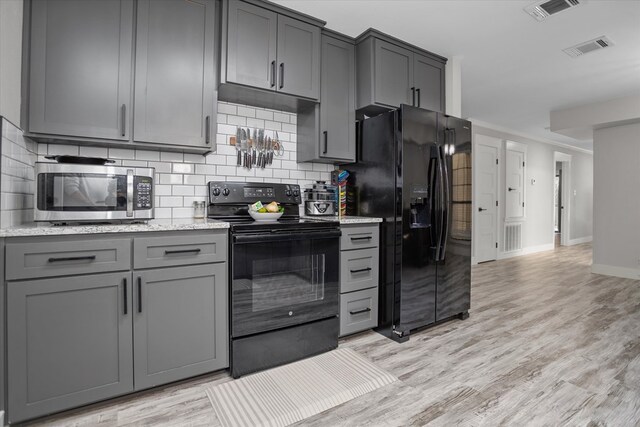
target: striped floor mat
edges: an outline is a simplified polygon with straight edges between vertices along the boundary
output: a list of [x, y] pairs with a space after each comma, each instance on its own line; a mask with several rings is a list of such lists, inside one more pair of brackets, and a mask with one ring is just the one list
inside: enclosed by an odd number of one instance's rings
[[286, 426], [302, 420], [382, 387], [397, 380], [394, 376], [379, 368], [352, 350], [346, 348], [336, 350], [307, 359], [251, 375], [206, 389], [208, 396], [222, 425], [226, 427], [245, 426]]

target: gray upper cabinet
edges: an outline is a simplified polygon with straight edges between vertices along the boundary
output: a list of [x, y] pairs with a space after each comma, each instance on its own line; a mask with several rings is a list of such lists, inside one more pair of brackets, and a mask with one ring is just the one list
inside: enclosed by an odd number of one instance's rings
[[132, 331], [131, 272], [125, 272], [14, 282], [9, 282], [7, 291], [8, 407], [9, 419], [12, 423], [133, 391]]
[[[249, 87], [263, 89], [315, 100], [320, 97], [320, 27], [265, 8], [277, 6], [264, 4], [264, 8], [252, 3], [236, 0], [229, 0], [226, 27], [226, 59], [223, 71], [225, 83], [234, 83]], [[260, 102], [261, 96], [255, 101]]]
[[445, 71], [442, 63], [431, 58], [418, 54], [414, 54], [414, 73], [413, 71], [416, 94], [415, 106], [434, 111], [445, 112], [445, 98], [444, 94], [445, 86]]
[[393, 107], [411, 103], [411, 90], [413, 79], [412, 52], [408, 50], [380, 40], [375, 39], [375, 75], [374, 86], [375, 102]]
[[131, 106], [131, 85], [133, 26], [133, 0], [58, 0], [54, 1], [34, 0], [32, 5], [30, 60], [29, 115], [28, 125], [30, 132], [54, 135], [122, 140], [129, 140], [130, 130], [128, 119]]
[[355, 55], [355, 48], [353, 40], [341, 35], [333, 36], [334, 32], [323, 30], [322, 39], [321, 93], [320, 100], [320, 105], [315, 105], [298, 113], [297, 125], [298, 129], [297, 161], [308, 161], [338, 163], [353, 162], [355, 158]]
[[314, 99], [318, 99], [320, 92], [320, 28], [285, 16], [278, 16], [278, 79], [277, 90], [284, 93]]
[[216, 108], [215, 89], [215, 4], [213, 0], [165, 0], [161, 1], [138, 0], [137, 13], [135, 78], [134, 141], [204, 147], [210, 146], [215, 138]]
[[228, 367], [228, 331], [226, 263], [150, 270], [134, 273], [135, 291], [134, 295], [135, 379], [135, 388], [138, 390]]
[[445, 82], [444, 78], [446, 58], [434, 54], [372, 29], [358, 37], [356, 49], [357, 75], [357, 111], [369, 115], [375, 115], [390, 109], [397, 108], [401, 103], [435, 111], [445, 112]]
[[264, 89], [276, 89], [276, 75], [277, 59], [276, 55], [277, 43], [278, 17], [276, 13], [254, 5], [234, 0], [230, 0], [228, 4], [227, 39], [227, 58], [226, 81]]

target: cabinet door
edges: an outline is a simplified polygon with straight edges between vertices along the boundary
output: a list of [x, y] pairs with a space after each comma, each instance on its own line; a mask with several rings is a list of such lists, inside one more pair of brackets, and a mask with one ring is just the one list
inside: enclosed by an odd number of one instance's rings
[[14, 422], [89, 403], [133, 391], [131, 305], [131, 274], [126, 272], [15, 282], [8, 282], [7, 304], [9, 417]]
[[379, 104], [383, 104], [390, 107], [399, 107], [400, 104], [406, 104], [413, 105], [412, 97], [413, 77], [412, 52], [392, 44], [375, 39], [375, 73], [374, 80], [375, 94], [375, 102]]
[[330, 158], [351, 161], [355, 161], [355, 49], [354, 45], [329, 37], [322, 37], [322, 79], [321, 102], [321, 115], [320, 156]]
[[161, 1], [139, 0], [137, 17], [135, 85], [134, 140], [138, 141], [195, 146], [208, 146], [216, 134], [212, 128], [216, 121], [214, 106], [215, 77], [214, 58], [215, 34], [215, 5], [213, 0], [165, 0]]
[[444, 112], [445, 106], [445, 97], [444, 93], [445, 89], [444, 80], [444, 64], [440, 62], [419, 54], [414, 54], [413, 68], [414, 72], [414, 85], [416, 89], [416, 99], [415, 106], [433, 111]]
[[230, 0], [228, 4], [227, 58], [226, 81], [259, 88], [275, 90], [276, 82], [277, 14], [262, 8], [236, 0]]
[[136, 390], [143, 389], [228, 367], [227, 263], [204, 265], [151, 270], [134, 273], [135, 287], [134, 297], [135, 383]]
[[307, 98], [318, 99], [320, 94], [320, 60], [321, 50], [320, 45], [321, 33], [320, 28], [285, 16], [279, 15], [278, 20], [278, 44], [277, 48], [278, 64], [278, 76], [277, 91]]
[[29, 131], [37, 133], [123, 140], [129, 140], [130, 127], [128, 121], [131, 95], [133, 8], [133, 0], [58, 0], [54, 1], [34, 0], [32, 6], [30, 69]]

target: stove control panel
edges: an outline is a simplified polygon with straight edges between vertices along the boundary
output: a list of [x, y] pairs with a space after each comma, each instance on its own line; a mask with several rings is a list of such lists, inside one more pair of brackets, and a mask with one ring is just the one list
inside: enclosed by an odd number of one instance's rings
[[300, 186], [296, 184], [265, 183], [228, 182], [224, 181], [220, 182], [212, 181], [208, 183], [209, 204], [251, 204], [260, 201], [266, 204], [275, 201], [281, 204], [301, 204], [301, 199]]

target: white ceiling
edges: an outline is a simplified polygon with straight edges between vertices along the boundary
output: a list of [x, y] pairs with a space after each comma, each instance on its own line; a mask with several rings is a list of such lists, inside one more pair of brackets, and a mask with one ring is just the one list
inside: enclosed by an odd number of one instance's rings
[[[460, 56], [462, 71], [462, 115], [523, 133], [587, 149], [592, 147], [592, 140], [578, 140], [548, 131], [550, 111], [640, 93], [640, 0], [587, 0], [583, 5], [561, 12], [540, 23], [524, 12], [523, 8], [533, 1], [505, 0], [489, 1], [479, 0], [273, 0], [280, 4], [327, 21], [327, 27], [354, 37], [371, 27], [446, 57]], [[604, 35], [608, 36], [616, 46], [574, 58], [567, 56], [561, 49]]]

